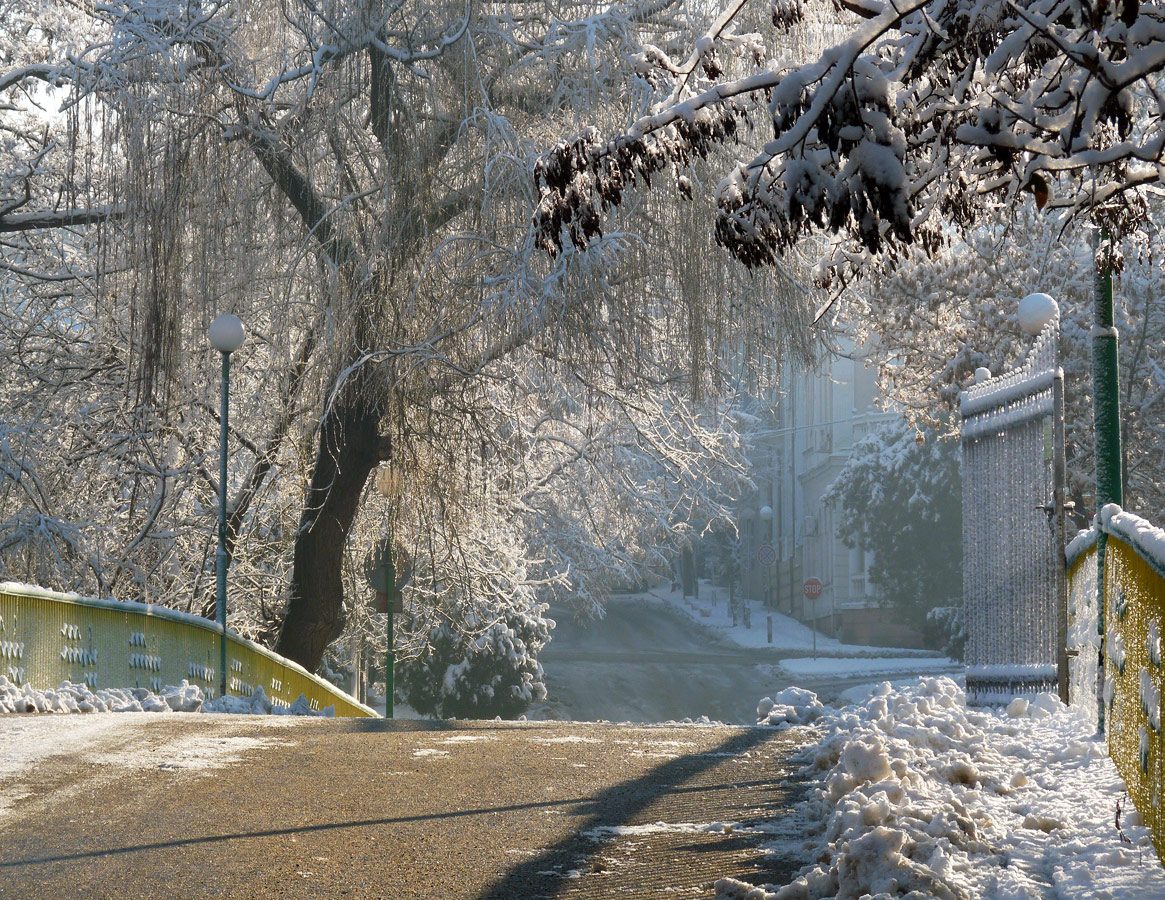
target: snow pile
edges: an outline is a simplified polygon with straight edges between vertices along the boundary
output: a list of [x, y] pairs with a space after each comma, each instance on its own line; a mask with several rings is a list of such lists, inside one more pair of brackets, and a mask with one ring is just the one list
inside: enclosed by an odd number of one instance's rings
[[0, 713], [56, 713], [197, 711], [203, 704], [202, 690], [183, 681], [181, 686], [167, 686], [160, 695], [143, 688], [91, 690], [88, 685], [63, 681], [58, 689], [36, 690], [27, 685], [19, 687], [0, 675]]
[[63, 681], [58, 689], [38, 690], [27, 685], [17, 686], [0, 675], [0, 714], [33, 713], [152, 712], [199, 712], [257, 714], [313, 715], [334, 716], [334, 706], [319, 712], [313, 711], [303, 693], [289, 708], [272, 704], [260, 687], [250, 698], [225, 697], [207, 702], [201, 688], [184, 680], [179, 686], [166, 686], [160, 694], [141, 688], [92, 690], [88, 685]]
[[239, 697], [225, 695], [202, 705], [203, 712], [257, 715], [288, 715], [333, 717], [336, 713], [333, 705], [318, 711], [313, 710], [306, 696], [302, 694], [289, 706], [282, 706], [274, 703], [266, 696], [262, 686], [256, 688], [251, 697]]
[[1100, 740], [1078, 711], [1061, 706], [1053, 696], [1015, 700], [1005, 712], [967, 709], [963, 691], [951, 679], [928, 678], [900, 692], [883, 683], [865, 705], [827, 713], [820, 720], [826, 736], [802, 754], [810, 770], [822, 773], [820, 785], [798, 811], [811, 837], [799, 850], [814, 861], [788, 886], [760, 888], [726, 877], [716, 883], [717, 897], [728, 900], [805, 900], [908, 897], [912, 900], [1037, 900], [1045, 897], [1122, 899], [1165, 896], [1165, 877], [1149, 839]]
[[765, 697], [759, 702], [757, 708], [758, 724], [779, 727], [786, 727], [810, 723], [821, 717], [826, 709], [814, 692], [793, 686], [780, 691], [775, 698]]

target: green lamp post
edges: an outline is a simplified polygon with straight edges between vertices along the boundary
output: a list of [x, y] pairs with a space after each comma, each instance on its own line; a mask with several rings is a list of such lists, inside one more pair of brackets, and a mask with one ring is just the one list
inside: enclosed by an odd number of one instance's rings
[[220, 696], [226, 696], [228, 679], [226, 624], [227, 603], [226, 584], [228, 557], [226, 546], [227, 462], [229, 384], [230, 354], [239, 349], [245, 338], [245, 329], [240, 319], [230, 314], [221, 314], [210, 325], [209, 336], [212, 347], [221, 353], [222, 360], [220, 428], [220, 460], [218, 542], [216, 557], [216, 609], [218, 622], [220, 626]]
[[[1097, 518], [1105, 505], [1113, 503], [1123, 506], [1123, 453], [1121, 445], [1120, 419], [1118, 334], [1116, 330], [1111, 265], [1111, 246], [1105, 251], [1102, 246], [1111, 240], [1106, 230], [1101, 234], [1096, 250], [1094, 321], [1092, 329], [1092, 352], [1096, 489], [1096, 506]], [[1101, 642], [1098, 663], [1098, 730], [1103, 735], [1105, 728], [1105, 711], [1104, 693], [1106, 629], [1105, 624], [1106, 536], [1102, 529], [1097, 531], [1098, 586], [1098, 629]]]

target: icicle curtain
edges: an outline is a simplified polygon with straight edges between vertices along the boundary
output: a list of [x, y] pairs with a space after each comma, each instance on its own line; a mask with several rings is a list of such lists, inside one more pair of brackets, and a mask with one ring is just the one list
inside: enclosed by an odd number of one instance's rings
[[973, 703], [1005, 702], [1020, 693], [1054, 689], [1057, 679], [1055, 548], [1050, 512], [1053, 495], [1051, 423], [1054, 412], [1053, 386], [1057, 373], [1058, 317], [1044, 327], [1021, 368], [973, 386], [962, 396], [963, 594], [967, 628], [967, 697]]

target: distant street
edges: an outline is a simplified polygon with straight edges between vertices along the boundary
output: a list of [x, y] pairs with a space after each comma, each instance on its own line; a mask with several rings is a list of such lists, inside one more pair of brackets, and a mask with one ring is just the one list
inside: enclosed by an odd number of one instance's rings
[[712, 898], [715, 879], [727, 875], [757, 883], [780, 880], [801, 862], [760, 851], [796, 797], [798, 784], [786, 781], [788, 754], [799, 738], [771, 730], [715, 727], [640, 727], [546, 723], [432, 723], [373, 720], [259, 720], [233, 716], [137, 715], [93, 717], [91, 734], [78, 717], [0, 718], [0, 751], [7, 737], [48, 744], [43, 757], [22, 771], [0, 771], [0, 897], [141, 900], [160, 898], [383, 898], [387, 900], [538, 900], [544, 898], [674, 897]]
[[637, 604], [616, 597], [604, 619], [580, 624], [566, 610], [551, 610], [559, 626], [540, 658], [546, 673], [550, 711], [562, 719], [654, 722], [706, 716], [715, 721], [738, 724], [755, 723], [757, 701], [765, 694], [788, 686], [788, 681], [778, 680], [758, 666], [758, 658], [779, 659], [774, 654], [749, 651], [716, 641], [715, 635], [662, 606]]
[[[551, 644], [541, 654], [549, 696], [544, 708], [549, 716], [560, 719], [653, 722], [708, 716], [711, 720], [734, 724], [755, 723], [757, 700], [794, 684], [813, 690], [829, 701], [848, 688], [880, 679], [866, 674], [820, 674], [792, 678], [776, 667], [781, 660], [807, 656], [803, 650], [744, 649], [723, 641], [713, 630], [702, 627], [686, 616], [663, 605], [639, 603], [615, 597], [603, 619], [579, 624], [565, 609], [550, 610], [557, 623]], [[759, 629], [765, 628], [763, 614], [757, 613], [753, 625]], [[948, 671], [942, 660], [934, 660], [936, 671]], [[890, 653], [885, 649], [869, 648], [871, 653]]]

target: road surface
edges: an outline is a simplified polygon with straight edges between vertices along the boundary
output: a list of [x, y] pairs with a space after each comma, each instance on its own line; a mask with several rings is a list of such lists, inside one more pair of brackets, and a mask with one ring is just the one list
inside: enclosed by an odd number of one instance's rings
[[[712, 898], [715, 878], [728, 875], [757, 883], [783, 881], [799, 860], [763, 853], [759, 846], [774, 839], [769, 823], [786, 815], [802, 786], [789, 779], [788, 754], [801, 737], [771, 730], [718, 727], [647, 727], [553, 723], [470, 723], [260, 719], [231, 716], [122, 714], [97, 717], [0, 717], [0, 802], [0, 898], [349, 898], [497, 900], [639, 897]], [[785, 823], [795, 836], [801, 825]]]

